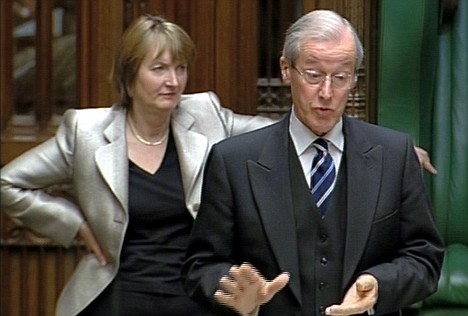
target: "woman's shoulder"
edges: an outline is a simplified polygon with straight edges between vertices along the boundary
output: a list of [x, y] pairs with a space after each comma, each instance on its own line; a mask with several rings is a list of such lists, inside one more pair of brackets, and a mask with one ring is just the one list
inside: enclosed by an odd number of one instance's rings
[[194, 106], [203, 107], [221, 107], [221, 103], [219, 97], [212, 91], [205, 91], [207, 92], [202, 92], [187, 94], [182, 95], [179, 107], [190, 109]]
[[124, 111], [123, 107], [117, 104], [107, 107], [98, 107], [76, 108], [72, 108], [65, 111], [64, 116], [65, 117], [72, 116], [76, 116], [80, 118], [83, 117], [88, 117], [93, 118], [93, 117], [97, 119], [104, 116], [111, 114], [115, 114], [115, 113]]
[[116, 116], [125, 114], [125, 109], [117, 104], [110, 107], [101, 107], [91, 108], [69, 109], [64, 113], [63, 120], [65, 123], [69, 123], [74, 122], [82, 124], [93, 125], [106, 122], [115, 118]]

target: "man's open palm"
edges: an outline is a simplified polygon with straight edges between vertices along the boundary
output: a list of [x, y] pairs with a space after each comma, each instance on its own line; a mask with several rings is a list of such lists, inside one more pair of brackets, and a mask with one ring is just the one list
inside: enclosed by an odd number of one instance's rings
[[228, 306], [243, 314], [249, 314], [255, 311], [261, 305], [266, 303], [289, 282], [289, 273], [282, 273], [272, 280], [268, 282], [251, 264], [245, 263], [239, 266], [232, 266], [229, 271], [229, 275], [225, 276], [220, 279], [220, 290], [216, 291], [214, 295], [215, 299], [220, 303]]

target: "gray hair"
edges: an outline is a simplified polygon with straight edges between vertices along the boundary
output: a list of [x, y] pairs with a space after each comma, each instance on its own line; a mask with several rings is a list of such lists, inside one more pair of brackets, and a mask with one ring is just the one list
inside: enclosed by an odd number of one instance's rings
[[306, 14], [300, 18], [287, 30], [283, 51], [283, 55], [293, 66], [300, 53], [300, 48], [301, 40], [305, 38], [320, 41], [327, 41], [336, 39], [341, 37], [343, 33], [343, 29], [349, 30], [353, 35], [355, 41], [356, 53], [356, 71], [361, 66], [364, 56], [363, 46], [355, 29], [350, 22], [335, 12], [328, 10], [315, 10]]

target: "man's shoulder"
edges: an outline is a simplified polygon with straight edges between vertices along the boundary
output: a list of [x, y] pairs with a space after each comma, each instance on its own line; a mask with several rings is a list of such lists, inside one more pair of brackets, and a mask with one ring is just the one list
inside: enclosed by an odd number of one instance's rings
[[257, 145], [260, 142], [262, 142], [269, 138], [274, 137], [278, 137], [285, 131], [283, 119], [279, 121], [274, 123], [266, 126], [261, 127], [257, 129], [243, 133], [238, 135], [232, 136], [222, 141], [222, 143], [227, 144], [224, 146], [230, 146], [235, 145], [240, 143], [245, 144]]
[[231, 157], [237, 160], [255, 159], [267, 148], [280, 148], [282, 140], [287, 139], [287, 129], [281, 128], [281, 121], [271, 125], [241, 134], [229, 137], [221, 141], [213, 146], [213, 149], [225, 157]]
[[370, 138], [405, 138], [409, 136], [407, 134], [384, 126], [380, 126], [372, 123], [349, 117], [345, 117], [345, 131], [351, 134], [355, 133], [356, 134], [360, 134]]

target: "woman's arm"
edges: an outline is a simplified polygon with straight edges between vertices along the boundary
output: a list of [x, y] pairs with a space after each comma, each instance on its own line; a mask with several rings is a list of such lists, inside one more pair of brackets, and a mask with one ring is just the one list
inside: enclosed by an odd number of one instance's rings
[[10, 216], [19, 220], [28, 227], [39, 233], [44, 235], [65, 246], [70, 245], [76, 235], [83, 220], [81, 212], [76, 204], [71, 200], [63, 196], [52, 194], [49, 189], [53, 186], [70, 185], [72, 174], [72, 160], [73, 149], [68, 134], [73, 133], [72, 129], [61, 124], [56, 136], [48, 140], [20, 156], [5, 166], [1, 170], [0, 188], [1, 192], [1, 209]]

